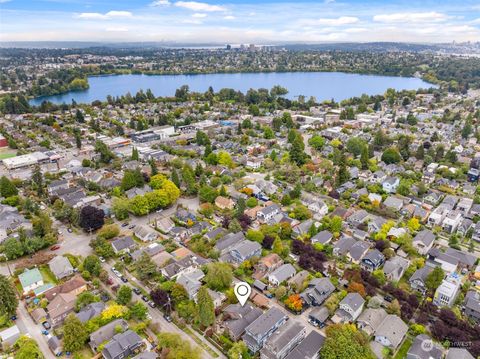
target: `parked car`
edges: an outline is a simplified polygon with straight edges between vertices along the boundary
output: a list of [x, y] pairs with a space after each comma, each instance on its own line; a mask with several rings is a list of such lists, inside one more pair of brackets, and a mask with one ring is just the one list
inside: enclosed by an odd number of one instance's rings
[[138, 288], [134, 287], [133, 290], [134, 293], [138, 295], [142, 294], [141, 293], [141, 290]]
[[130, 226], [129, 225], [128, 229], [133, 229], [137, 226], [134, 224]]
[[107, 281], [106, 281], [108, 285], [112, 285], [113, 283], [113, 279], [110, 277], [108, 277]]
[[51, 247], [50, 250], [53, 251], [58, 250], [60, 247], [60, 245], [55, 245]]
[[106, 261], [104, 257], [100, 256], [99, 259], [101, 263], [105, 263]]
[[68, 233], [72, 233], [74, 231], [70, 228], [68, 228], [67, 231]]
[[384, 300], [388, 302], [392, 302], [394, 299], [395, 298], [389, 295], [385, 295], [384, 298]]
[[170, 323], [171, 321], [172, 323], [172, 319], [170, 315], [166, 314], [163, 315], [163, 316], [166, 321]]
[[40, 332], [44, 335], [48, 335], [49, 334], [48, 330], [43, 330]]
[[124, 276], [122, 275], [120, 278], [122, 282], [127, 283], [128, 281], [128, 279]]
[[148, 304], [151, 308], [154, 308], [156, 306], [154, 302], [153, 301], [149, 301]]
[[148, 302], [149, 300], [150, 299], [146, 296], [144, 295], [141, 297], [144, 302]]
[[9, 318], [13, 321], [14, 321], [18, 318], [16, 317], [18, 316], [14, 315]]
[[46, 329], [50, 329], [51, 327], [50, 323], [47, 321], [46, 321], [42, 323], [42, 326]]
[[122, 227], [126, 227], [130, 224], [128, 223], [124, 223], [120, 226]]

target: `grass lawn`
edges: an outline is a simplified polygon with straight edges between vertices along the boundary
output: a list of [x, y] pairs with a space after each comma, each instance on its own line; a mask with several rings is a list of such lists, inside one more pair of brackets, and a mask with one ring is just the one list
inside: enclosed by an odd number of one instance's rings
[[406, 338], [394, 357], [394, 359], [402, 359], [406, 358], [408, 350], [409, 350], [412, 344], [412, 340], [410, 338]]
[[83, 349], [75, 353], [75, 357], [76, 356], [80, 357], [78, 358], [89, 359], [94, 357], [94, 354], [91, 349], [88, 345], [85, 345]]
[[51, 271], [48, 265], [43, 265], [39, 267], [39, 270], [45, 282], [48, 282], [54, 284], [58, 284], [58, 281], [55, 276]]
[[0, 160], [1, 160], [5, 159], [14, 157], [17, 155], [14, 153], [0, 153]]

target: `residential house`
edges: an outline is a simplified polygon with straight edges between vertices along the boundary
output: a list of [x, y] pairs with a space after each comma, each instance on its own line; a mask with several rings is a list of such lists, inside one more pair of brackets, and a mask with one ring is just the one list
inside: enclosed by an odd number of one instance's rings
[[136, 353], [143, 344], [142, 338], [138, 334], [131, 330], [128, 330], [124, 332], [114, 335], [112, 339], [105, 345], [102, 351], [103, 358], [108, 359], [121, 359], [126, 358]]
[[382, 186], [383, 190], [388, 193], [395, 193], [400, 183], [400, 181], [398, 177], [388, 177], [383, 181]]
[[57, 279], [62, 279], [71, 275], [74, 273], [74, 269], [69, 260], [69, 259], [63, 256], [55, 256], [48, 264], [50, 269]]
[[370, 244], [364, 241], [356, 241], [351, 247], [347, 255], [347, 258], [354, 263], [358, 264], [370, 248]]
[[450, 211], [445, 217], [442, 223], [442, 227], [445, 232], [450, 233], [450, 234], [455, 232], [457, 228], [460, 224], [463, 219], [463, 213], [455, 210], [456, 211]]
[[264, 277], [268, 273], [272, 272], [278, 268], [283, 264], [283, 260], [278, 254], [274, 253], [270, 253], [264, 257], [260, 258], [255, 267], [255, 272], [253, 276], [256, 279], [260, 279]]
[[257, 219], [262, 223], [267, 223], [271, 221], [275, 215], [277, 215], [280, 211], [280, 206], [276, 204], [272, 204], [270, 205], [265, 207], [257, 212]]
[[399, 256], [395, 256], [384, 263], [383, 271], [387, 279], [390, 281], [398, 282], [401, 278], [410, 264], [410, 261]]
[[45, 309], [39, 307], [39, 308], [34, 309], [30, 314], [32, 318], [36, 324], [41, 324], [47, 321], [47, 316], [48, 316], [45, 310]]
[[44, 285], [43, 278], [38, 268], [34, 268], [32, 269], [28, 269], [19, 275], [18, 278], [22, 286], [24, 296], [25, 295]]
[[160, 230], [162, 233], [167, 234], [172, 230], [175, 226], [174, 222], [169, 218], [167, 217], [163, 217], [165, 218], [155, 219], [155, 224], [156, 228]]
[[47, 344], [50, 349], [55, 356], [61, 356], [63, 352], [62, 342], [61, 341], [57, 336], [53, 335], [49, 335], [48, 337]]
[[252, 323], [259, 317], [263, 314], [261, 309], [258, 308], [249, 304], [242, 306], [239, 304], [231, 304], [224, 309], [223, 314], [223, 324], [225, 327], [227, 332], [232, 340], [236, 342], [240, 340], [241, 337], [244, 333], [246, 328]]
[[365, 332], [369, 336], [373, 335], [377, 330], [387, 316], [387, 312], [382, 308], [368, 308], [361, 313], [357, 320], [357, 327]]
[[464, 214], [468, 214], [473, 205], [473, 199], [463, 197], [465, 198], [461, 198], [459, 202], [457, 203], [456, 210], [461, 212]]
[[230, 262], [230, 257], [235, 263], [240, 264], [244, 262], [244, 261], [252, 258], [253, 257], [260, 257], [262, 249], [261, 245], [257, 242], [246, 240], [239, 243], [232, 248], [228, 254], [229, 258], [226, 258], [226, 261]]
[[308, 322], [320, 328], [326, 327], [325, 326], [327, 321], [330, 315], [327, 307], [325, 306], [321, 306], [323, 307], [316, 307], [311, 310], [308, 315]]
[[215, 205], [222, 210], [232, 210], [235, 206], [235, 202], [231, 199], [221, 196], [217, 196], [217, 197], [215, 200]]
[[408, 329], [408, 325], [404, 323], [402, 319], [396, 315], [388, 314], [375, 333], [375, 341], [385, 346], [396, 350], [400, 344], [407, 333]]
[[145, 254], [149, 257], [152, 258], [154, 257], [165, 250], [165, 247], [161, 244], [157, 242], [154, 242], [131, 253], [131, 258], [135, 261], [139, 259]]
[[417, 233], [413, 239], [412, 243], [413, 247], [417, 250], [419, 254], [424, 255], [426, 255], [428, 251], [432, 248], [435, 238], [435, 236], [432, 231], [428, 230], [429, 229], [424, 229]]
[[100, 315], [103, 310], [105, 309], [105, 304], [102, 302], [93, 302], [95, 303], [88, 304], [77, 313], [75, 314], [78, 319], [83, 323], [85, 323], [91, 319], [96, 317]]
[[77, 298], [75, 294], [71, 293], [60, 293], [51, 300], [47, 306], [47, 310], [49, 318], [50, 323], [53, 327], [57, 327], [62, 324], [67, 316], [74, 311], [75, 303]]
[[385, 257], [381, 252], [376, 249], [370, 249], [365, 255], [362, 259], [361, 262], [361, 267], [371, 272], [372, 272], [378, 269], [382, 266], [385, 261]]
[[353, 226], [355, 227], [360, 225], [364, 223], [368, 220], [370, 215], [369, 214], [366, 210], [361, 209], [361, 210], [356, 211], [348, 217], [347, 221]]
[[443, 350], [441, 346], [433, 342], [433, 341], [427, 334], [421, 334], [416, 336], [409, 350], [408, 350], [406, 359], [443, 359]]
[[210, 241], [214, 241], [226, 235], [227, 233], [227, 231], [222, 227], [218, 227], [216, 228], [211, 230], [206, 233], [205, 233], [204, 237], [205, 237]]
[[295, 238], [302, 237], [308, 234], [310, 229], [314, 223], [313, 219], [309, 219], [307, 220], [302, 222], [293, 228], [292, 233], [292, 237]]
[[333, 323], [338, 323], [355, 322], [361, 313], [363, 309], [365, 301], [358, 293], [348, 293], [342, 301], [340, 302], [339, 307], [332, 318]]
[[202, 285], [200, 280], [205, 276], [202, 270], [195, 268], [191, 267], [181, 272], [178, 276], [176, 282], [184, 287], [189, 296], [189, 300], [196, 300], [196, 298], [198, 291]]
[[220, 254], [220, 256], [227, 254], [233, 247], [239, 243], [243, 242], [246, 239], [242, 231], [239, 232], [235, 233], [229, 233], [222, 238], [218, 239], [214, 247]]
[[318, 359], [320, 350], [322, 348], [325, 338], [321, 334], [314, 330], [308, 334], [302, 342], [298, 345], [287, 355], [285, 359]]
[[416, 270], [410, 278], [409, 281], [411, 288], [418, 291], [423, 294], [425, 294], [427, 290], [425, 282], [429, 274], [433, 271], [433, 267], [426, 265], [425, 266]]
[[126, 331], [128, 328], [128, 323], [123, 319], [117, 319], [103, 326], [94, 332], [90, 334], [89, 340], [89, 344], [93, 352], [96, 353], [99, 347], [106, 342], [110, 341], [114, 337], [117, 332], [117, 328], [121, 328], [122, 331]]
[[440, 226], [443, 222], [448, 213], [451, 211], [451, 208], [442, 204], [441, 204], [430, 213], [427, 223], [430, 226]]
[[289, 320], [270, 336], [266, 341], [260, 352], [260, 359], [284, 359], [293, 349], [296, 346], [306, 337], [306, 328], [298, 322], [293, 320]]
[[288, 316], [281, 310], [275, 307], [273, 307], [259, 317], [248, 326], [245, 328], [245, 334], [241, 337], [251, 352], [255, 353], [262, 349], [267, 339], [273, 335], [277, 329], [281, 327], [288, 319]]
[[393, 196], [389, 196], [384, 202], [383, 205], [387, 208], [397, 212], [400, 212], [403, 207], [403, 201], [399, 198]]
[[128, 253], [132, 250], [133, 250], [136, 245], [135, 241], [129, 236], [124, 236], [126, 237], [121, 237], [111, 242], [112, 247], [116, 255], [117, 254], [126, 252]]
[[330, 232], [326, 230], [322, 230], [324, 231], [321, 231], [312, 237], [311, 240], [312, 244], [319, 243], [323, 245], [330, 243], [333, 238], [333, 234]]
[[295, 275], [290, 279], [288, 280], [288, 284], [293, 290], [297, 292], [303, 289], [305, 281], [306, 281], [309, 276], [309, 272], [305, 270], [301, 270]]
[[277, 286], [291, 278], [296, 274], [295, 268], [289, 263], [286, 264], [284, 264], [278, 268], [268, 275], [268, 280], [271, 285], [276, 286]]
[[475, 359], [466, 348], [458, 348], [452, 347], [450, 348], [449, 348], [446, 356], [445, 359]]
[[311, 280], [307, 288], [302, 292], [300, 296], [305, 306], [318, 306], [322, 305], [325, 300], [335, 291], [335, 287], [332, 283], [329, 278], [322, 277], [324, 278], [315, 278]]
[[57, 296], [60, 294], [72, 294], [77, 297], [81, 293], [87, 290], [87, 283], [80, 275], [76, 275], [64, 283], [50, 289], [44, 293], [46, 299], [50, 302]]
[[14, 325], [10, 327], [1, 331], [0, 332], [0, 340], [1, 348], [6, 351], [8, 348], [12, 348], [15, 343], [17, 340], [21, 335], [20, 329], [16, 326], [18, 325]]
[[478, 291], [474, 290], [469, 290], [465, 296], [464, 304], [465, 310], [465, 315], [474, 321], [478, 323], [480, 323], [480, 294]]
[[161, 270], [162, 275], [166, 277], [168, 280], [172, 280], [179, 276], [183, 271], [187, 270], [191, 270], [191, 268], [198, 268], [208, 263], [206, 259], [196, 256], [192, 254], [188, 254], [187, 256], [178, 260], [174, 261], [163, 268]]
[[155, 230], [149, 228], [149, 227], [141, 225], [137, 225], [134, 230], [134, 234], [136, 237], [144, 242], [156, 241], [159, 235]]
[[459, 293], [461, 285], [461, 278], [456, 272], [451, 273], [445, 278], [437, 289], [434, 296], [433, 301], [434, 304], [440, 307], [445, 306], [449, 306], [449, 307], [453, 305]]
[[337, 256], [342, 256], [347, 255], [352, 247], [356, 242], [356, 240], [351, 237], [345, 236], [344, 236], [334, 244], [333, 250], [333, 254]]

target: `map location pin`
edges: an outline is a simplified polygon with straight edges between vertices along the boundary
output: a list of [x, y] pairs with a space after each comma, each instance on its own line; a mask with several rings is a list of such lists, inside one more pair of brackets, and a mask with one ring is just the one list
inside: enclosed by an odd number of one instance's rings
[[234, 292], [241, 306], [244, 306], [248, 299], [251, 293], [251, 288], [249, 284], [245, 282], [240, 282], [236, 284], [234, 288]]

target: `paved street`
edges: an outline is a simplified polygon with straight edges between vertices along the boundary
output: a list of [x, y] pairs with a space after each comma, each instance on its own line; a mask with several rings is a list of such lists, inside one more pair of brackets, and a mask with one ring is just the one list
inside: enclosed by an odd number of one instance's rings
[[47, 343], [47, 337], [41, 333], [43, 327], [34, 323], [34, 322], [28, 313], [25, 307], [23, 302], [20, 302], [17, 312], [18, 317], [16, 323], [23, 335], [28, 333], [37, 343], [39, 347], [46, 359], [51, 359], [55, 358], [55, 357], [50, 350]]

